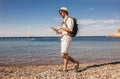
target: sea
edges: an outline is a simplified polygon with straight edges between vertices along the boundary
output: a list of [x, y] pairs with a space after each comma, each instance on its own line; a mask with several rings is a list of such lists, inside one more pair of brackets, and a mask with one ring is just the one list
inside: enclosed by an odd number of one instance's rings
[[[0, 37], [0, 65], [42, 65], [61, 64], [63, 63], [63, 59], [60, 56], [60, 37]], [[112, 38], [104, 36], [77, 36], [79, 37], [74, 37], [72, 41], [71, 45], [69, 49], [69, 55], [75, 59], [76, 60], [80, 62], [78, 63], [86, 63], [103, 62], [116, 62], [120, 61], [120, 38]]]

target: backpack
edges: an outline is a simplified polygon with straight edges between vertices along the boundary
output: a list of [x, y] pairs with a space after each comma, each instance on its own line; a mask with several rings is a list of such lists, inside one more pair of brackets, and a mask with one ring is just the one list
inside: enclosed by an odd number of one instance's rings
[[[73, 17], [70, 17], [73, 19], [74, 25], [72, 30], [73, 31], [69, 33], [71, 37], [75, 37], [77, 35], [78, 29], [77, 19]], [[67, 26], [66, 23], [66, 22], [68, 18], [67, 18], [65, 22], [66, 27]]]

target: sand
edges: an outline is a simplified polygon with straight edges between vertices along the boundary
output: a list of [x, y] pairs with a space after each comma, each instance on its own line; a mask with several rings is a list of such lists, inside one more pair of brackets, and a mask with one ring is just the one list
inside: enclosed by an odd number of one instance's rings
[[62, 72], [58, 70], [62, 69], [62, 65], [17, 65], [13, 66], [13, 65], [10, 66], [6, 65], [8, 66], [2, 65], [0, 67], [0, 79], [120, 79], [120, 62], [113, 62], [109, 63], [108, 62], [104, 63], [84, 63], [80, 64], [80, 68], [78, 72], [75, 72], [74, 70], [74, 66], [71, 64], [68, 65], [68, 72]]

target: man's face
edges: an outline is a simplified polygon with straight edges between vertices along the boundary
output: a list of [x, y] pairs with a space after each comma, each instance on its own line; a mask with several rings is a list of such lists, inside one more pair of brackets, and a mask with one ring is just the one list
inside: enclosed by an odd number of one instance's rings
[[64, 11], [60, 11], [59, 13], [63, 19], [65, 16], [65, 12]]

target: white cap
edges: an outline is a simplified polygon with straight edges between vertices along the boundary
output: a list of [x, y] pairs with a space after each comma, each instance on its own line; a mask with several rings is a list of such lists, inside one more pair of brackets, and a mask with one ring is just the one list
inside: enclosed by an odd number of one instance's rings
[[59, 11], [62, 10], [67, 11], [68, 13], [68, 9], [65, 7], [61, 7]]

